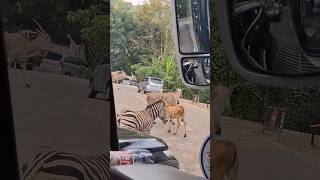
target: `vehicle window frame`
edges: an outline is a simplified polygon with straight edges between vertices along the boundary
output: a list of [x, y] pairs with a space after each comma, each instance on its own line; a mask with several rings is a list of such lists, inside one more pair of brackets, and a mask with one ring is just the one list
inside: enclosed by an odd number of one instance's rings
[[[2, 27], [2, 23], [0, 21], [0, 69], [1, 67], [0, 76], [0, 80], [1, 84], [0, 89], [0, 95], [1, 99], [0, 103], [2, 108], [0, 108], [1, 119], [2, 125], [0, 126], [1, 132], [5, 134], [2, 137], [2, 143], [5, 144], [2, 148], [7, 155], [3, 157], [2, 162], [7, 166], [6, 170], [1, 174], [5, 177], [8, 177], [8, 179], [13, 179], [20, 180], [20, 174], [18, 162], [16, 142], [14, 125], [11, 99], [9, 83], [9, 77], [7, 65], [7, 58], [5, 50], [4, 40], [4, 36]], [[0, 8], [0, 19], [2, 19], [2, 13]]]

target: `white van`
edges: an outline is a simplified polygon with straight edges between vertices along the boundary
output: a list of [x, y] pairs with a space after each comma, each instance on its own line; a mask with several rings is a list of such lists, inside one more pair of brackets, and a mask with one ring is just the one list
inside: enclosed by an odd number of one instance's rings
[[158, 78], [154, 77], [153, 77], [148, 76], [144, 78], [143, 81], [138, 84], [138, 92], [147, 93], [156, 92], [163, 93], [163, 87], [164, 85], [162, 80]]
[[67, 54], [55, 52], [48, 52], [45, 57], [42, 58], [40, 66], [40, 71], [57, 73], [58, 74], [65, 74], [65, 75], [81, 77], [81, 76], [87, 69], [87, 68], [83, 63], [84, 61], [79, 57]]

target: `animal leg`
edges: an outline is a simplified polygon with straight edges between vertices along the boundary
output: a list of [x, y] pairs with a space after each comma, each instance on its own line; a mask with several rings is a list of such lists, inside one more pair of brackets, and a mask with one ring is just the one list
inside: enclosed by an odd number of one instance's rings
[[177, 119], [177, 124], [175, 133], [172, 135], [176, 135], [180, 126], [180, 121], [181, 120]]
[[184, 130], [185, 132], [184, 137], [188, 136], [187, 135], [187, 126], [186, 121], [182, 118], [181, 117], [181, 122], [182, 122], [184, 126]]

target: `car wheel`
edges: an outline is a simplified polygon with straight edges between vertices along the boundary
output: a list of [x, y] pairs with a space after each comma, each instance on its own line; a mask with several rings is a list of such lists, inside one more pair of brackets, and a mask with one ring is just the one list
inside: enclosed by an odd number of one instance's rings
[[90, 98], [95, 98], [95, 97], [97, 93], [94, 88], [94, 84], [93, 80], [91, 80], [89, 85], [89, 89], [88, 96]]
[[71, 76], [71, 73], [70, 72], [66, 72], [65, 75], [70, 76]]

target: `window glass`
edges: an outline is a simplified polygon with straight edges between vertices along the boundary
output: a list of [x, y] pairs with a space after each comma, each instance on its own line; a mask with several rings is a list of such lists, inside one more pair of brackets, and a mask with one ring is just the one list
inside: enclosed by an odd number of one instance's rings
[[[108, 22], [106, 2], [85, 1], [76, 3], [61, 0], [53, 1], [44, 1], [40, 0], [26, 1], [11, 0], [9, 1], [1, 1], [0, 6], [2, 16], [0, 21], [4, 26], [6, 49], [10, 65], [14, 65], [8, 69], [9, 76], [16, 142], [17, 147], [18, 161], [22, 177], [31, 177], [31, 179], [78, 179], [82, 175], [69, 170], [73, 168], [81, 169], [92, 179], [106, 179], [107, 169], [107, 159], [97, 161], [98, 157], [104, 158], [101, 154], [108, 155], [110, 147], [110, 132], [109, 101], [106, 97], [106, 84], [110, 77], [105, 75], [111, 71], [105, 68], [101, 73], [106, 77], [92, 77], [93, 72], [98, 65], [97, 59], [102, 59], [106, 57], [105, 50], [108, 44], [107, 39], [109, 31], [103, 22]], [[61, 68], [59, 61], [63, 58], [63, 54], [73, 54], [64, 61], [80, 66], [80, 59], [75, 57], [85, 56], [89, 69], [77, 71], [71, 68]], [[27, 70], [22, 70], [15, 68], [15, 58], [19, 58], [30, 57], [27, 66]], [[85, 39], [91, 43], [90, 55], [80, 43], [84, 41], [82, 33], [96, 32]], [[33, 39], [26, 41], [20, 32], [31, 31], [38, 33], [37, 29], [43, 32]], [[43, 154], [47, 161], [37, 161], [35, 157], [41, 153], [46, 153], [50, 151], [56, 151], [60, 153]], [[100, 86], [94, 86], [90, 81], [90, 77], [96, 81]], [[87, 22], [83, 21], [82, 14], [92, 14], [87, 17]], [[43, 58], [43, 51], [49, 51]], [[94, 21], [98, 17], [99, 21]], [[101, 167], [105, 167], [104, 171]]]
[[154, 78], [150, 78], [150, 82], [157, 84], [162, 84], [162, 80]]

